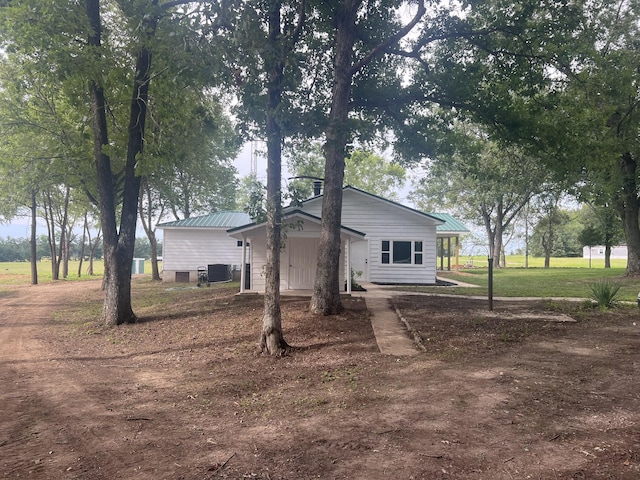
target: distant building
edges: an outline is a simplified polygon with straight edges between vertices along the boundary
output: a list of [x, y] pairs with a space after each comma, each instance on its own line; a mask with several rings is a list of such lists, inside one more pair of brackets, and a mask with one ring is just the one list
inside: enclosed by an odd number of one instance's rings
[[[588, 259], [605, 259], [605, 246], [598, 246], [591, 246], [593, 247], [585, 246], [583, 248], [583, 258]], [[627, 259], [627, 248], [626, 244], [621, 246], [615, 246], [611, 247], [611, 259]]]

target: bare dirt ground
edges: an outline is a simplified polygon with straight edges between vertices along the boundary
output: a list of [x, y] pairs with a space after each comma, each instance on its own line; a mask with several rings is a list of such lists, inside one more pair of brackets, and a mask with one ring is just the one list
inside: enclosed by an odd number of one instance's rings
[[[141, 322], [110, 329], [97, 324], [102, 302], [98, 281], [10, 288], [0, 294], [0, 478], [59, 479], [450, 479], [640, 479], [640, 322], [637, 307], [606, 313], [579, 305], [547, 302], [496, 303], [496, 314], [488, 315], [484, 301], [406, 295], [392, 300], [424, 345], [425, 352], [408, 359], [379, 354], [363, 299], [346, 299], [347, 312], [339, 317], [324, 318], [308, 314], [308, 299], [283, 298], [283, 325], [287, 341], [298, 348], [281, 360], [255, 354], [262, 307], [259, 297], [235, 297], [232, 287], [173, 290], [146, 282], [134, 283], [134, 304]], [[569, 315], [576, 322], [558, 322], [539, 317], [547, 311]]]

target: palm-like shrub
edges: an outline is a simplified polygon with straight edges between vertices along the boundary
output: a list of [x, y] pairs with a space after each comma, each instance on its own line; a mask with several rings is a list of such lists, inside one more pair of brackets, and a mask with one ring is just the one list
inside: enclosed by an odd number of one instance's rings
[[591, 285], [591, 293], [590, 298], [601, 308], [613, 308], [617, 303], [619, 296], [620, 284], [607, 280], [599, 281]]

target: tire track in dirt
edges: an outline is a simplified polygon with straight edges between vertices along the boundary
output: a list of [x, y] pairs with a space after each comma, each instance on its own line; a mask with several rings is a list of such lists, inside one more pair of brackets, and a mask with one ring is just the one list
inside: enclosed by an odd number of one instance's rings
[[161, 373], [153, 361], [136, 359], [118, 355], [105, 357], [100, 352], [79, 356], [74, 352], [60, 352], [60, 345], [49, 338], [64, 334], [65, 324], [54, 324], [54, 314], [72, 298], [75, 302], [80, 289], [100, 289], [100, 282], [76, 282], [32, 287], [18, 287], [0, 299], [0, 443], [0, 478], [65, 479], [159, 479], [200, 478], [201, 464], [187, 465], [179, 458], [183, 450], [194, 452], [194, 444], [202, 443], [201, 433], [195, 431], [193, 424], [182, 424], [174, 411], [164, 411], [154, 401], [154, 389], [168, 385], [172, 389], [178, 373], [165, 369]]
[[[51, 357], [45, 341], [47, 326], [53, 318], [53, 313], [62, 300], [78, 287], [67, 283], [16, 288], [0, 301], [0, 381], [3, 386], [0, 396], [0, 413], [4, 420], [0, 426], [0, 471], [4, 477], [30, 476], [34, 478], [62, 478], [76, 459], [75, 450], [65, 432], [72, 421], [71, 416], [82, 405], [87, 406], [87, 401], [80, 386], [70, 380]], [[67, 419], [58, 417], [61, 408], [68, 413]]]
[[119, 425], [115, 415], [93, 397], [90, 384], [72, 363], [59, 358], [51, 352], [47, 345], [46, 336], [55, 311], [64, 301], [85, 285], [61, 283], [16, 289], [8, 296], [0, 300], [0, 381], [3, 386], [0, 396], [0, 417], [4, 419], [0, 425], [0, 473], [6, 478], [27, 475], [31, 478], [83, 478], [82, 472], [91, 470], [91, 478], [115, 478], [106, 471], [102, 474], [95, 464], [109, 461], [111, 446], [101, 440], [116, 434], [113, 430]]

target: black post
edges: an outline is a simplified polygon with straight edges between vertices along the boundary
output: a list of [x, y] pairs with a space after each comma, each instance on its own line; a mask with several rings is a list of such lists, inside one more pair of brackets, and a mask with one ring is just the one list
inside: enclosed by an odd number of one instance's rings
[[493, 311], [493, 259], [490, 257], [488, 257], [488, 291], [489, 307], [489, 311]]

